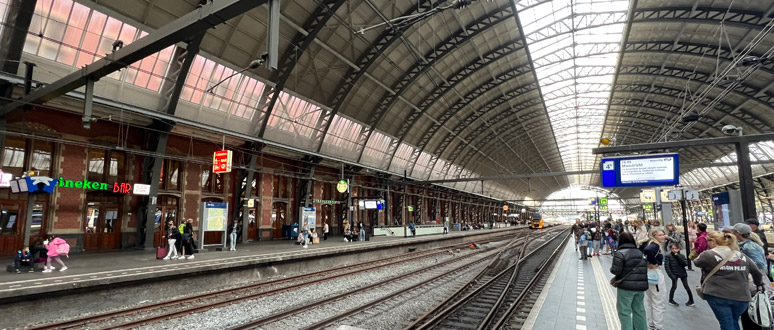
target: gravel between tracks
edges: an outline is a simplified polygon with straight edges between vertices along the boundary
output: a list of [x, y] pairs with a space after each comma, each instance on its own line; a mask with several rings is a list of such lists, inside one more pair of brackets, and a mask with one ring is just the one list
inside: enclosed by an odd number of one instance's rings
[[[383, 269], [376, 270], [363, 274], [357, 274], [318, 284], [313, 286], [237, 303], [226, 307], [212, 309], [202, 313], [193, 314], [183, 317], [145, 326], [139, 329], [220, 329], [237, 325], [252, 320], [268, 316], [304, 304], [348, 291], [353, 291], [358, 288], [385, 280], [399, 274], [403, 274], [432, 266], [458, 256], [469, 254], [471, 250], [462, 250], [461, 254], [451, 255], [441, 255], [436, 258], [427, 258], [419, 261], [397, 265]], [[322, 318], [312, 319], [304, 323], [313, 323]], [[504, 243], [490, 243], [489, 246], [496, 246]], [[290, 325], [290, 329], [299, 327]]]

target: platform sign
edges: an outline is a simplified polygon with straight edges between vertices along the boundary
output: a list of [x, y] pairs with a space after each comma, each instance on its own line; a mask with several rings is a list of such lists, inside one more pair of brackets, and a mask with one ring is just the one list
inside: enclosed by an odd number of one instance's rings
[[348, 188], [348, 181], [342, 179], [337, 182], [337, 187], [336, 185], [337, 190], [339, 193], [343, 193], [347, 192]]
[[[310, 230], [316, 226], [316, 209], [313, 207], [300, 207], [300, 211], [301, 219], [300, 223], [308, 225], [309, 230]], [[303, 229], [303, 227], [300, 228]]]
[[608, 208], [608, 197], [603, 197], [601, 198], [600, 199], [600, 205], [602, 210], [607, 210]]
[[11, 173], [4, 173], [1, 169], [0, 172], [0, 188], [7, 188], [11, 187], [11, 185], [10, 181], [13, 180], [13, 174]]
[[648, 211], [652, 211], [653, 209], [653, 205], [651, 204], [643, 204], [643, 208]]
[[641, 190], [640, 191], [640, 199], [642, 203], [656, 203], [657, 201], [656, 195], [656, 191], [652, 189], [643, 189]]
[[227, 173], [231, 172], [232, 156], [232, 150], [221, 150], [214, 152], [213, 157], [213, 173]]
[[603, 158], [601, 162], [601, 175], [603, 187], [619, 187], [673, 185], [679, 185], [679, 163], [678, 154], [673, 153], [669, 154], [660, 154], [640, 156], [619, 157], [611, 158]]

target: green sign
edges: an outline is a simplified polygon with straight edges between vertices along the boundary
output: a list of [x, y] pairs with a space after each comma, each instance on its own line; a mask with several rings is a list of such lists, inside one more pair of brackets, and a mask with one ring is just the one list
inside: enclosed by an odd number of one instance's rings
[[347, 180], [339, 180], [336, 187], [337, 187], [337, 191], [341, 193], [345, 193], [348, 189], [348, 185]]
[[609, 205], [608, 204], [608, 197], [603, 197], [601, 198], [600, 199], [600, 205], [605, 206]]
[[408, 206], [407, 208], [408, 212], [413, 212], [414, 208], [413, 206]]
[[643, 208], [646, 210], [651, 211], [653, 210], [653, 205], [651, 204], [643, 204]]

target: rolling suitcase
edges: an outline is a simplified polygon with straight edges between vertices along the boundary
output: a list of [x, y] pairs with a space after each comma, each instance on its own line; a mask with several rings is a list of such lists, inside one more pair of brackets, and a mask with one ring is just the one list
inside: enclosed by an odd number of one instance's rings
[[169, 251], [169, 247], [157, 247], [157, 251], [156, 256], [157, 259], [162, 259], [167, 256], [167, 255]]

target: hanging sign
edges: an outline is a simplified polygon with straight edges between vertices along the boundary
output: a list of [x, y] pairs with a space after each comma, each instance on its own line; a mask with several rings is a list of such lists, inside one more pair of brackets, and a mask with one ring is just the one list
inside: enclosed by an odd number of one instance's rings
[[27, 184], [28, 192], [31, 193], [43, 193], [50, 194], [56, 186], [56, 179], [50, 177], [42, 176], [30, 176], [25, 178]]
[[670, 154], [664, 154], [609, 158], [603, 158], [601, 162], [601, 174], [603, 187], [657, 186], [660, 185], [679, 185], [679, 167], [678, 154], [672, 153]]
[[133, 194], [138, 195], [149, 195], [150, 191], [150, 185], [146, 184], [143, 184], [135, 183], [133, 187]]
[[342, 180], [344, 179], [340, 180], [339, 180], [336, 187], [338, 192], [340, 193], [344, 193], [347, 192], [348, 188], [348, 184], [347, 180]]
[[414, 208], [413, 206], [409, 206], [407, 207], [408, 211], [409, 212], [413, 212]]
[[213, 157], [213, 173], [227, 173], [231, 172], [232, 154], [232, 150], [222, 150], [214, 152]]
[[509, 208], [508, 205], [504, 205], [503, 208], [504, 211], [508, 211]]
[[640, 199], [642, 203], [655, 203], [657, 202], [656, 198], [656, 194], [655, 190], [651, 189], [642, 189], [644, 190], [640, 190]]

